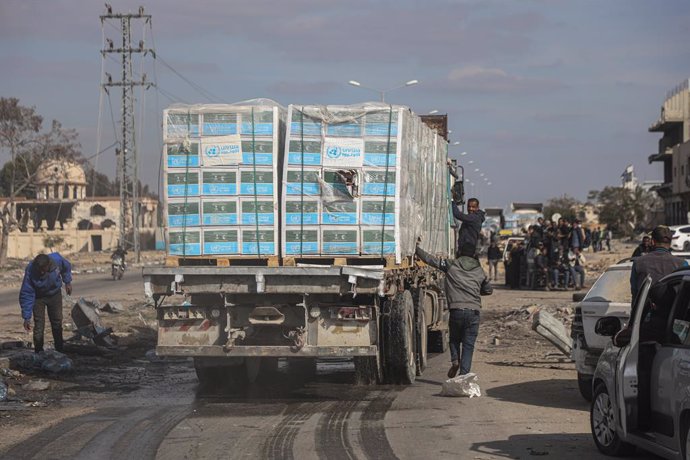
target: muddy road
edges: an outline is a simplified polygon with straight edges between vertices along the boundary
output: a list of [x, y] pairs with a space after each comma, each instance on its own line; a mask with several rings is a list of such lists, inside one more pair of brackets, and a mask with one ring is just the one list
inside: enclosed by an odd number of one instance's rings
[[[543, 339], [530, 330], [529, 306], [548, 308], [567, 322], [572, 291], [540, 292], [498, 289], [485, 301], [472, 370], [480, 376], [481, 398], [450, 398], [439, 396], [449, 363], [448, 354], [432, 356], [426, 371], [412, 386], [355, 386], [352, 363], [345, 360], [319, 361], [316, 376], [309, 378], [293, 374], [286, 362], [281, 362], [277, 372], [266, 376], [250, 388], [234, 392], [223, 387], [199, 388], [191, 360], [157, 360], [146, 352], [155, 347], [155, 332], [151, 327], [154, 311], [141, 303], [141, 291], [105, 279], [82, 280], [98, 292], [101, 301], [115, 300], [126, 302], [127, 312], [100, 317], [120, 334], [120, 350], [111, 354], [76, 343], [68, 351], [75, 369], [66, 375], [53, 376], [31, 369], [18, 368], [20, 375], [5, 379], [16, 394], [6, 403], [0, 403], [0, 458], [21, 459], [67, 458], [71, 459], [140, 458], [144, 459], [251, 458], [284, 459], [391, 459], [450, 458], [475, 459], [547, 457], [561, 459], [604, 458], [596, 450], [589, 431], [589, 407], [578, 392], [574, 365]], [[38, 379], [50, 381], [50, 389], [43, 391], [26, 390], [27, 383]], [[643, 453], [634, 458], [647, 458]]]

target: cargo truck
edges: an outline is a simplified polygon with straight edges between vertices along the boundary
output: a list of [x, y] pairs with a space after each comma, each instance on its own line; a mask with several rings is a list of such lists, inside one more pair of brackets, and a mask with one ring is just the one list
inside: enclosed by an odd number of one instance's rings
[[[353, 358], [357, 382], [361, 384], [390, 383], [411, 384], [426, 368], [428, 352], [445, 352], [448, 341], [448, 308], [443, 289], [443, 274], [413, 258], [416, 241], [420, 236], [425, 250], [448, 258], [455, 245], [450, 200], [453, 179], [447, 167], [447, 142], [406, 107], [372, 103], [362, 106], [334, 106], [288, 107], [286, 137], [279, 147], [274, 171], [283, 176], [280, 192], [274, 196], [278, 229], [269, 233], [279, 235], [279, 244], [261, 251], [259, 216], [250, 223], [256, 224], [255, 255], [239, 253], [251, 225], [227, 239], [235, 246], [222, 246], [227, 253], [219, 255], [216, 231], [206, 256], [204, 235], [215, 227], [203, 225], [204, 217], [175, 216], [170, 222], [190, 225], [180, 237], [180, 228], [168, 228], [169, 256], [165, 267], [145, 267], [143, 272], [146, 294], [154, 299], [158, 324], [157, 355], [192, 357], [200, 383], [223, 381], [236, 386], [253, 382], [261, 373], [275, 371], [279, 359], [287, 359], [289, 369], [313, 374], [318, 358]], [[165, 113], [166, 151], [188, 155], [166, 170], [166, 174], [178, 174], [175, 202], [180, 202], [181, 183], [198, 180], [199, 173], [188, 165], [198, 164], [203, 177], [206, 118], [212, 119], [214, 155], [218, 152], [218, 120], [237, 119], [237, 126], [254, 127], [255, 105], [247, 104], [228, 107], [190, 106], [169, 108]], [[213, 171], [232, 177], [230, 168], [250, 169], [240, 161], [256, 154], [242, 136], [236, 150], [237, 164], [220, 166], [214, 160]], [[182, 142], [170, 130], [170, 119], [185, 129]], [[216, 213], [224, 232], [234, 232], [229, 219]], [[202, 195], [175, 207], [177, 213], [186, 213], [189, 201], [205, 200]], [[255, 202], [257, 186], [248, 189], [251, 198], [239, 197]], [[384, 178], [384, 184], [371, 182], [373, 176]], [[190, 140], [200, 145], [190, 148]]]

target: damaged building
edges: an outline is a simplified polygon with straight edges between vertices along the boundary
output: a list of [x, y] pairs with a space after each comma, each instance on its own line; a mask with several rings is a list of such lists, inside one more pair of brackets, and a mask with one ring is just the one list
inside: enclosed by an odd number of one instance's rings
[[[112, 251], [117, 247], [119, 235], [120, 209], [120, 197], [87, 197], [87, 183], [85, 171], [80, 165], [69, 161], [49, 160], [41, 164], [34, 178], [35, 198], [18, 197], [14, 201], [15, 206], [14, 213], [19, 227], [10, 233], [8, 248], [8, 257], [17, 258], [28, 258], [44, 250], [52, 250], [67, 254], [75, 252], [98, 251]], [[142, 196], [139, 200], [139, 221], [141, 249], [154, 249], [156, 230], [158, 226], [158, 199]], [[0, 196], [0, 205], [5, 205], [5, 200]]]

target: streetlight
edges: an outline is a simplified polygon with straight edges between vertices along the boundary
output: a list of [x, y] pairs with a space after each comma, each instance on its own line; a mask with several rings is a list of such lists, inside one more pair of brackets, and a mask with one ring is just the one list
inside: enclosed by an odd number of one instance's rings
[[384, 90], [368, 87], [363, 85], [359, 82], [355, 80], [351, 80], [347, 83], [353, 86], [362, 88], [367, 89], [378, 92], [380, 94], [381, 102], [385, 102], [385, 93], [401, 88], [418, 84], [420, 82], [417, 80], [410, 80], [399, 86]]

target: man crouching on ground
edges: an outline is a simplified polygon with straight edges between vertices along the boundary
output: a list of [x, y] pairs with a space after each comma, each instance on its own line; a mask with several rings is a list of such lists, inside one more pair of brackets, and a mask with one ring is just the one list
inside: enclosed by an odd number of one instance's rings
[[24, 277], [19, 296], [22, 317], [24, 321], [24, 328], [27, 332], [31, 330], [31, 317], [34, 317], [33, 345], [36, 353], [43, 351], [44, 337], [45, 314], [47, 309], [56, 351], [63, 352], [62, 319], [62, 294], [61, 289], [64, 282], [67, 295], [71, 295], [72, 289], [71, 264], [58, 253], [52, 253], [48, 255], [40, 253], [26, 268]]
[[447, 374], [449, 378], [455, 377], [459, 369], [461, 375], [469, 373], [471, 366], [474, 347], [478, 334], [480, 318], [481, 300], [480, 296], [492, 294], [493, 289], [487, 277], [478, 260], [474, 258], [476, 246], [464, 242], [460, 247], [460, 255], [456, 260], [436, 258], [419, 247], [421, 239], [417, 240], [416, 254], [423, 262], [445, 273], [445, 291], [450, 311], [449, 325], [450, 339], [451, 367]]

